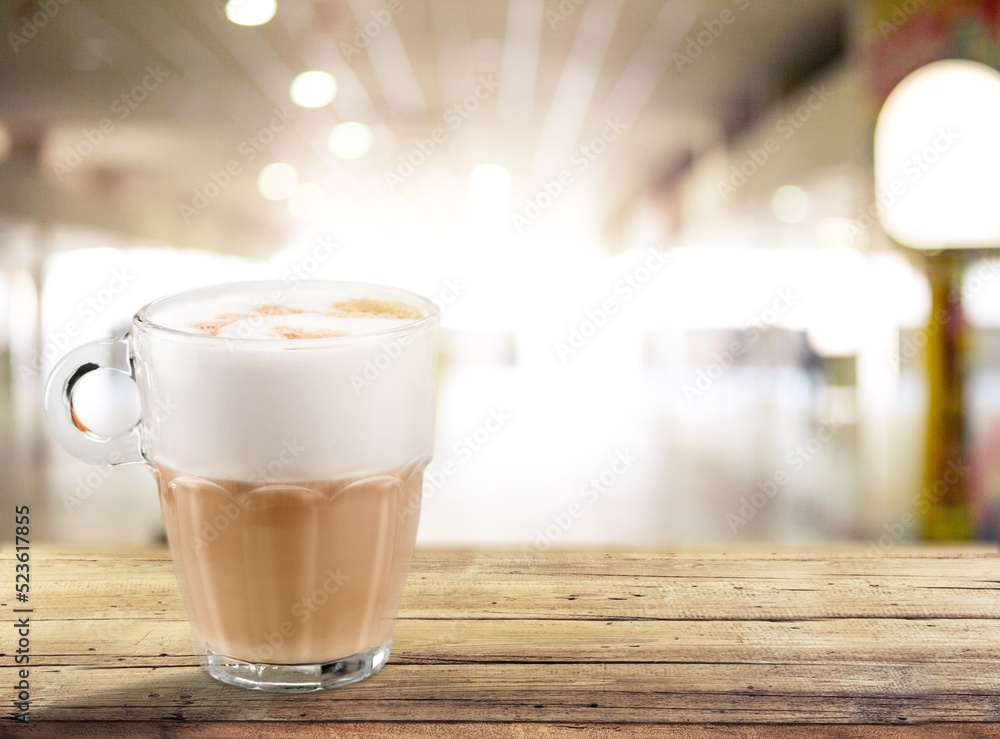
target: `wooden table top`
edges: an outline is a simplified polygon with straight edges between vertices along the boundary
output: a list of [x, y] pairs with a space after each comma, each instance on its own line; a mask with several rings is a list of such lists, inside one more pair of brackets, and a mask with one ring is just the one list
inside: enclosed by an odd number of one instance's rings
[[[684, 552], [607, 553], [419, 552], [411, 570], [388, 666], [359, 684], [316, 693], [281, 696], [229, 687], [210, 679], [198, 665], [168, 554], [161, 550], [106, 553], [35, 548], [31, 556], [30, 705], [27, 725], [13, 720], [12, 697], [18, 679], [12, 625], [2, 626], [0, 690], [4, 706], [0, 736], [329, 736], [334, 722], [337, 736], [421, 737], [598, 736], [758, 737], [834, 736], [935, 737], [1000, 736], [1000, 562], [995, 552], [928, 549], [882, 557], [854, 553]], [[12, 552], [7, 548], [0, 594], [5, 621], [15, 622]]]

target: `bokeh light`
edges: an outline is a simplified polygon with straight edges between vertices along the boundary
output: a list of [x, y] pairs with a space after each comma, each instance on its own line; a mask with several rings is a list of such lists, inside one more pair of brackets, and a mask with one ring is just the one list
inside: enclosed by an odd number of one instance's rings
[[264, 198], [271, 200], [283, 200], [289, 198], [300, 182], [297, 170], [290, 164], [283, 162], [274, 162], [264, 167], [258, 175], [257, 186], [260, 193]]
[[243, 26], [257, 26], [265, 24], [273, 18], [276, 12], [276, 0], [228, 0], [225, 7], [226, 16], [232, 23]]
[[327, 72], [314, 70], [301, 73], [291, 83], [290, 94], [293, 102], [302, 107], [311, 108], [318, 108], [328, 105], [334, 98], [337, 92], [337, 84], [335, 78]]
[[772, 212], [782, 222], [792, 224], [802, 222], [807, 217], [810, 206], [810, 199], [808, 195], [802, 188], [795, 186], [782, 186], [775, 191], [770, 201]]
[[357, 159], [365, 156], [371, 151], [374, 140], [373, 130], [364, 123], [351, 121], [339, 124], [332, 131], [328, 140], [328, 147], [335, 156], [342, 159]]

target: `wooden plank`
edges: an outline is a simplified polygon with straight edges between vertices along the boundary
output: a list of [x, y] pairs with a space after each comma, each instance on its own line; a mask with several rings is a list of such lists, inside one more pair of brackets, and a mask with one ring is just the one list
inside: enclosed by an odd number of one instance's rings
[[[213, 681], [197, 667], [131, 668], [39, 668], [32, 671], [32, 720], [154, 720], [219, 721], [247, 720], [406, 721], [570, 722], [597, 723], [918, 723], [931, 721], [1000, 722], [1000, 675], [985, 673], [982, 665], [957, 663], [898, 666], [814, 665], [807, 668], [776, 664], [598, 664], [519, 664], [391, 665], [367, 681], [335, 690], [299, 695], [278, 695], [239, 690]], [[12, 672], [5, 668], [1, 679], [9, 682]]]
[[[273, 695], [235, 689], [210, 680], [197, 665], [172, 570], [164, 552], [60, 555], [42, 550], [32, 558], [32, 721], [124, 721], [137, 728], [207, 722], [227, 735], [240, 721], [273, 735], [271, 721], [297, 722], [303, 732], [313, 732], [313, 722], [397, 722], [354, 726], [360, 737], [377, 728], [387, 736], [429, 736], [429, 727], [465, 722], [479, 738], [506, 722], [529, 722], [552, 736], [588, 736], [605, 729], [633, 734], [634, 725], [673, 725], [708, 736], [749, 736], [764, 724], [912, 724], [922, 722], [1000, 722], [1000, 598], [996, 554], [972, 552], [936, 557], [793, 557], [771, 553], [683, 555], [560, 552], [530, 557], [508, 553], [423, 552], [414, 562], [396, 631], [393, 660], [378, 676], [354, 686], [307, 695]], [[15, 667], [0, 666], [0, 685], [14, 685]], [[973, 736], [981, 726], [967, 724], [954, 736]], [[0, 582], [0, 598], [11, 594], [10, 579]], [[0, 722], [0, 734], [24, 727]]]
[[[840, 663], [859, 664], [979, 663], [980, 669], [993, 670], [1000, 643], [1000, 621], [988, 619], [965, 620], [845, 619], [790, 622], [752, 621], [678, 621], [484, 620], [413, 620], [398, 622], [394, 635], [392, 664], [450, 664], [476, 662], [553, 662], [779, 663], [789, 665]], [[195, 665], [191, 635], [187, 620], [87, 621], [36, 621], [32, 664], [39, 667], [76, 665], [99, 667]]]
[[[843, 618], [1000, 618], [1000, 584], [997, 580], [996, 558], [821, 560], [801, 562], [793, 560], [684, 561], [627, 560], [617, 564], [602, 557], [597, 565], [581, 557], [555, 559], [551, 567], [527, 571], [509, 560], [480, 554], [426, 556], [415, 561], [400, 614], [401, 618], [434, 618], [444, 611], [452, 618], [706, 619], [715, 620]], [[44, 602], [44, 615], [53, 619], [90, 618], [175, 618], [180, 606], [172, 570], [164, 558], [135, 561], [96, 558], [60, 561], [35, 558], [33, 603]], [[0, 599], [13, 591], [6, 582], [0, 582]]]
[[[185, 737], [191, 739], [269, 739], [276, 736], [294, 739], [311, 739], [334, 736], [344, 739], [438, 739], [443, 736], [458, 739], [524, 739], [527, 735], [548, 739], [658, 739], [795, 739], [817, 735], [817, 727], [806, 725], [769, 726], [761, 725], [620, 724], [546, 724], [448, 723], [340, 723], [334, 728], [322, 722], [257, 722], [241, 721], [206, 724], [130, 722], [101, 722], [79, 723], [50, 722], [29, 725], [10, 735], [32, 739], [129, 739], [135, 737]], [[865, 726], [851, 725], [822, 727], [822, 737], [829, 739], [995, 739], [1000, 736], [1000, 726], [982, 724], [953, 723], [915, 726]]]

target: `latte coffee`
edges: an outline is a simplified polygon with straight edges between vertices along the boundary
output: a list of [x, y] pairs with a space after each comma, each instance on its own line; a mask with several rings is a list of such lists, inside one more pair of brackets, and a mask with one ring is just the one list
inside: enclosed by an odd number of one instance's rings
[[[379, 670], [389, 658], [392, 631], [416, 537], [423, 473], [433, 450], [439, 311], [431, 301], [403, 290], [359, 283], [278, 281], [221, 285], [156, 300], [135, 314], [129, 335], [76, 348], [54, 368], [46, 389], [46, 410], [52, 431], [62, 445], [80, 458], [99, 463], [145, 462], [155, 471], [169, 546], [201, 663], [213, 678], [242, 687], [273, 691], [319, 690], [360, 680]], [[116, 436], [102, 437], [81, 426], [72, 409], [73, 384], [86, 372], [109, 367], [131, 375], [139, 389], [142, 417], [136, 426]]]
[[160, 468], [160, 498], [171, 550], [194, 629], [207, 651], [246, 662], [290, 665], [331, 662], [380, 647], [389, 639], [415, 540], [421, 495], [422, 464], [371, 476], [296, 483], [270, 483], [205, 479]]

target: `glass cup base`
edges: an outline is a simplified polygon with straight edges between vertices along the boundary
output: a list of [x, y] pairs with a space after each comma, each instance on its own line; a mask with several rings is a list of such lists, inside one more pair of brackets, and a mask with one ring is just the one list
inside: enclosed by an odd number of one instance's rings
[[391, 640], [375, 648], [330, 663], [284, 665], [251, 663], [217, 654], [208, 650], [199, 651], [199, 661], [207, 673], [215, 679], [227, 684], [247, 689], [271, 692], [312, 692], [342, 686], [365, 679], [380, 670], [389, 659], [391, 647]]

